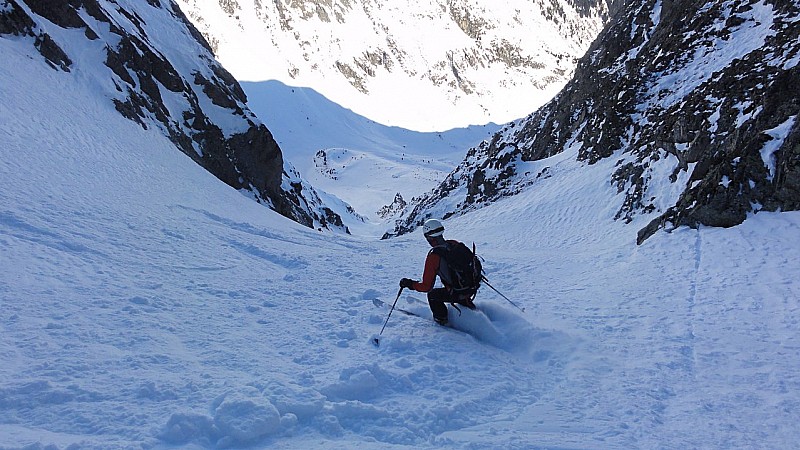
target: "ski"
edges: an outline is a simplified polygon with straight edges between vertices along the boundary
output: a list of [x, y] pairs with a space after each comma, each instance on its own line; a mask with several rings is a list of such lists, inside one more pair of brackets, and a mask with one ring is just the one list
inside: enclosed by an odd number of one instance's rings
[[[435, 324], [431, 316], [427, 315], [423, 315], [418, 313], [394, 306], [394, 311], [399, 312], [406, 315], [416, 317], [430, 322]], [[391, 308], [391, 305], [381, 300], [377, 299], [372, 299], [373, 303], [376, 307], [387, 308]], [[443, 328], [453, 330], [465, 334], [469, 334], [467, 331], [456, 328], [451, 324], [448, 323], [447, 325], [441, 325], [437, 324], [437, 326]]]
[[[394, 310], [403, 314], [420, 318], [425, 319], [429, 319], [417, 313], [410, 311], [397, 307], [395, 307]], [[390, 308], [392, 306], [383, 301], [378, 299], [373, 299], [373, 304], [377, 307], [381, 307]]]

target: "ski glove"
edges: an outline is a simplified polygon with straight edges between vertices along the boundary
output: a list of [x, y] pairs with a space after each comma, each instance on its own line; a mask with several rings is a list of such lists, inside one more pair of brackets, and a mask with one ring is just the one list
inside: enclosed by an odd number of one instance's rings
[[414, 280], [406, 278], [402, 278], [399, 284], [401, 288], [412, 288], [412, 287], [415, 282]]

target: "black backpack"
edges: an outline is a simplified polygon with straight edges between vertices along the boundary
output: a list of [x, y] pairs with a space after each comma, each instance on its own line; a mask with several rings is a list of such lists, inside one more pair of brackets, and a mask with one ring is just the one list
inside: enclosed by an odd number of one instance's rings
[[482, 266], [481, 262], [475, 253], [475, 247], [474, 242], [472, 251], [463, 243], [456, 241], [446, 241], [445, 245], [436, 247], [430, 250], [440, 256], [444, 263], [440, 263], [440, 269], [439, 274], [448, 285], [457, 293], [467, 295], [471, 297], [477, 292], [483, 277]]

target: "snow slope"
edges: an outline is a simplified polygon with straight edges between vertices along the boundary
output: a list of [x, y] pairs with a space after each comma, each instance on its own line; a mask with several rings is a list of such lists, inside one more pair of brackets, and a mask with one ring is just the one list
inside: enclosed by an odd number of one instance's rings
[[[491, 124], [461, 128], [440, 132], [419, 132], [398, 127], [385, 126], [334, 103], [313, 89], [289, 86], [274, 80], [263, 82], [243, 82], [242, 86], [248, 97], [248, 105], [268, 127], [283, 151], [284, 158], [292, 163], [314, 187], [348, 203], [365, 220], [354, 221], [351, 215], [338, 211], [352, 233], [381, 236], [386, 230], [388, 218], [378, 217], [379, 208], [388, 205], [398, 192], [408, 201], [427, 192], [444, 179], [463, 157], [465, 150], [490, 136], [499, 129], [499, 125]], [[336, 202], [328, 199], [325, 204], [332, 205]]]
[[[797, 332], [800, 213], [759, 213], [738, 227], [660, 232], [637, 248], [634, 244], [640, 223], [614, 223], [616, 189], [604, 181], [609, 162], [585, 166], [567, 152], [533, 164], [549, 165], [552, 174], [519, 195], [445, 223], [448, 237], [475, 242], [493, 285], [527, 309], [523, 314], [483, 287], [476, 302], [482, 312], [452, 317], [462, 333], [398, 314], [392, 316], [377, 348], [370, 343], [388, 314], [371, 303], [375, 296], [392, 303], [401, 276], [419, 276], [427, 245], [417, 233], [387, 241], [314, 232], [273, 213], [213, 178], [160, 135], [123, 118], [87, 87], [22, 52], [13, 40], [0, 38], [0, 79], [0, 119], [0, 448], [445, 448], [792, 448], [800, 438], [800, 343]], [[425, 312], [424, 294], [403, 292], [398, 304]]]

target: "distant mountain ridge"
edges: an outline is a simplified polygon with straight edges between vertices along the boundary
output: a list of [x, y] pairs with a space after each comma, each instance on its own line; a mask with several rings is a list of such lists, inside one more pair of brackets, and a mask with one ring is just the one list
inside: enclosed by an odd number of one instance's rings
[[26, 40], [56, 70], [63, 71], [97, 86], [97, 95], [113, 103], [118, 112], [146, 129], [153, 128], [164, 134], [184, 153], [228, 185], [244, 191], [281, 214], [307, 226], [347, 230], [337, 214], [322, 204], [317, 194], [283, 158], [281, 151], [270, 132], [247, 107], [245, 94], [235, 79], [215, 60], [208, 44], [172, 0], [67, 0], [9, 0], [0, 4], [0, 38]]
[[607, 158], [616, 158], [616, 168], [608, 180], [619, 192], [616, 219], [629, 222], [639, 215], [652, 218], [639, 232], [639, 244], [659, 229], [688, 225], [733, 226], [759, 211], [800, 210], [800, 81], [800, 4], [790, 0], [676, 1], [626, 1], [577, 66], [575, 76], [558, 96], [528, 117], [514, 122], [467, 153], [467, 158], [438, 187], [411, 206], [411, 210], [386, 237], [409, 232], [431, 215], [450, 217], [530, 188], [547, 177], [547, 172], [525, 173], [521, 166], [527, 161], [542, 160], [564, 151], [574, 152], [578, 160], [590, 165]]
[[[323, 0], [292, 1], [234, 0], [203, 1], [176, 0], [206, 38], [224, 65], [240, 80], [254, 81], [276, 79], [288, 85], [312, 87], [335, 102], [380, 123], [422, 131], [439, 131], [476, 124], [503, 123], [523, 116], [550, 98], [571, 78], [577, 59], [583, 55], [608, 18], [608, 0], [512, 0], [501, 2], [485, 0], [353, 0], [338, 2]], [[426, 104], [417, 103], [421, 95]]]

